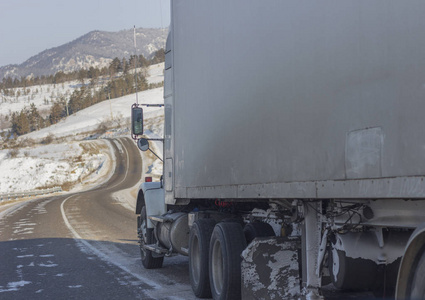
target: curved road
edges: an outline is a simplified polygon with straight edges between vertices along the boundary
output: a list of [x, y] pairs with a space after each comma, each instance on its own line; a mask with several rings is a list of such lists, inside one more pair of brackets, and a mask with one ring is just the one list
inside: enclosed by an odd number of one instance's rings
[[90, 191], [27, 201], [0, 215], [0, 299], [195, 299], [189, 283], [187, 258], [179, 256], [165, 259], [163, 268], [156, 270], [144, 270], [141, 264], [136, 231], [136, 216], [134, 212], [125, 207], [112, 195], [116, 192], [135, 186], [141, 177], [142, 165], [138, 150], [133, 141], [127, 138], [109, 140], [116, 156], [116, 169], [109, 181]]

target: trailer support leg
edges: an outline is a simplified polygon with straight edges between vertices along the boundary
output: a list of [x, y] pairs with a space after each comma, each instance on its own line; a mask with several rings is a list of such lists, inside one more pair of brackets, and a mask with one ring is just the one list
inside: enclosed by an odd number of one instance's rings
[[319, 252], [321, 241], [321, 222], [319, 213], [321, 210], [321, 201], [316, 202], [304, 202], [305, 226], [305, 237], [306, 267], [306, 281], [305, 294], [307, 300], [315, 300], [324, 299], [320, 292], [321, 284], [321, 276], [316, 274]]

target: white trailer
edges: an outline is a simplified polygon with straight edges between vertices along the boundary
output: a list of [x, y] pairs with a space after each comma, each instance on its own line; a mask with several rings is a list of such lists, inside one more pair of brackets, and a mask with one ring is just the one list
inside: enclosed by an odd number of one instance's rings
[[[148, 268], [161, 268], [164, 256], [179, 254], [188, 255], [191, 283], [196, 296], [218, 299], [299, 299], [324, 299], [322, 288], [330, 280], [337, 289], [369, 290], [380, 296], [394, 296], [398, 299], [425, 299], [425, 224], [425, 1], [373, 0], [320, 1], [306, 0], [213, 0], [172, 0], [171, 5], [171, 23], [166, 48], [164, 99], [165, 111], [164, 147], [164, 175], [161, 182], [141, 184], [137, 200], [138, 228], [143, 265]], [[134, 112], [133, 136], [143, 134], [136, 117], [142, 111], [137, 107]], [[140, 147], [147, 146], [147, 139], [139, 139]]]

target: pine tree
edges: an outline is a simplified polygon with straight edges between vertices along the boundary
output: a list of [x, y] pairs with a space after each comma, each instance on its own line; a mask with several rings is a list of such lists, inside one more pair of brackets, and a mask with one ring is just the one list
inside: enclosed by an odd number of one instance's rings
[[41, 127], [41, 121], [42, 119], [34, 103], [31, 103], [30, 108], [30, 110], [28, 118], [31, 132], [34, 131], [39, 130]]
[[24, 108], [19, 114], [12, 113], [12, 132], [19, 136], [28, 133], [30, 131], [28, 117], [25, 110]]
[[129, 68], [130, 70], [130, 66], [129, 64], [125, 58], [123, 58], [122, 61], [122, 67], [123, 73], [124, 75], [128, 74]]
[[64, 114], [64, 109], [62, 105], [58, 102], [54, 102], [50, 110], [50, 117], [49, 115], [50, 122], [51, 124], [55, 124], [60, 121]]
[[117, 57], [113, 59], [113, 60], [110, 64], [109, 69], [111, 73], [111, 76], [113, 76], [117, 73], [121, 71], [122, 71], [122, 67], [121, 62]]
[[165, 52], [163, 48], [161, 48], [155, 52], [154, 56], [151, 60], [150, 63], [153, 64], [157, 64], [165, 61]]

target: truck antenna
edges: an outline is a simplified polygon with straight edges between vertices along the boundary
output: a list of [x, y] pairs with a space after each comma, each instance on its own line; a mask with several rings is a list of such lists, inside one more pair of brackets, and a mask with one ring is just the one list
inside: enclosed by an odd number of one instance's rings
[[161, 23], [161, 29], [163, 29], [163, 11], [162, 6], [162, 2], [161, 0], [159, 1], [160, 7], [160, 15], [161, 19], [160, 17]]
[[135, 61], [135, 80], [135, 84], [136, 98], [136, 102], [137, 106], [139, 104], [138, 99], [138, 92], [137, 75], [137, 69], [138, 65], [137, 58], [137, 54], [136, 37], [136, 28], [134, 24], [133, 38], [134, 42]]

